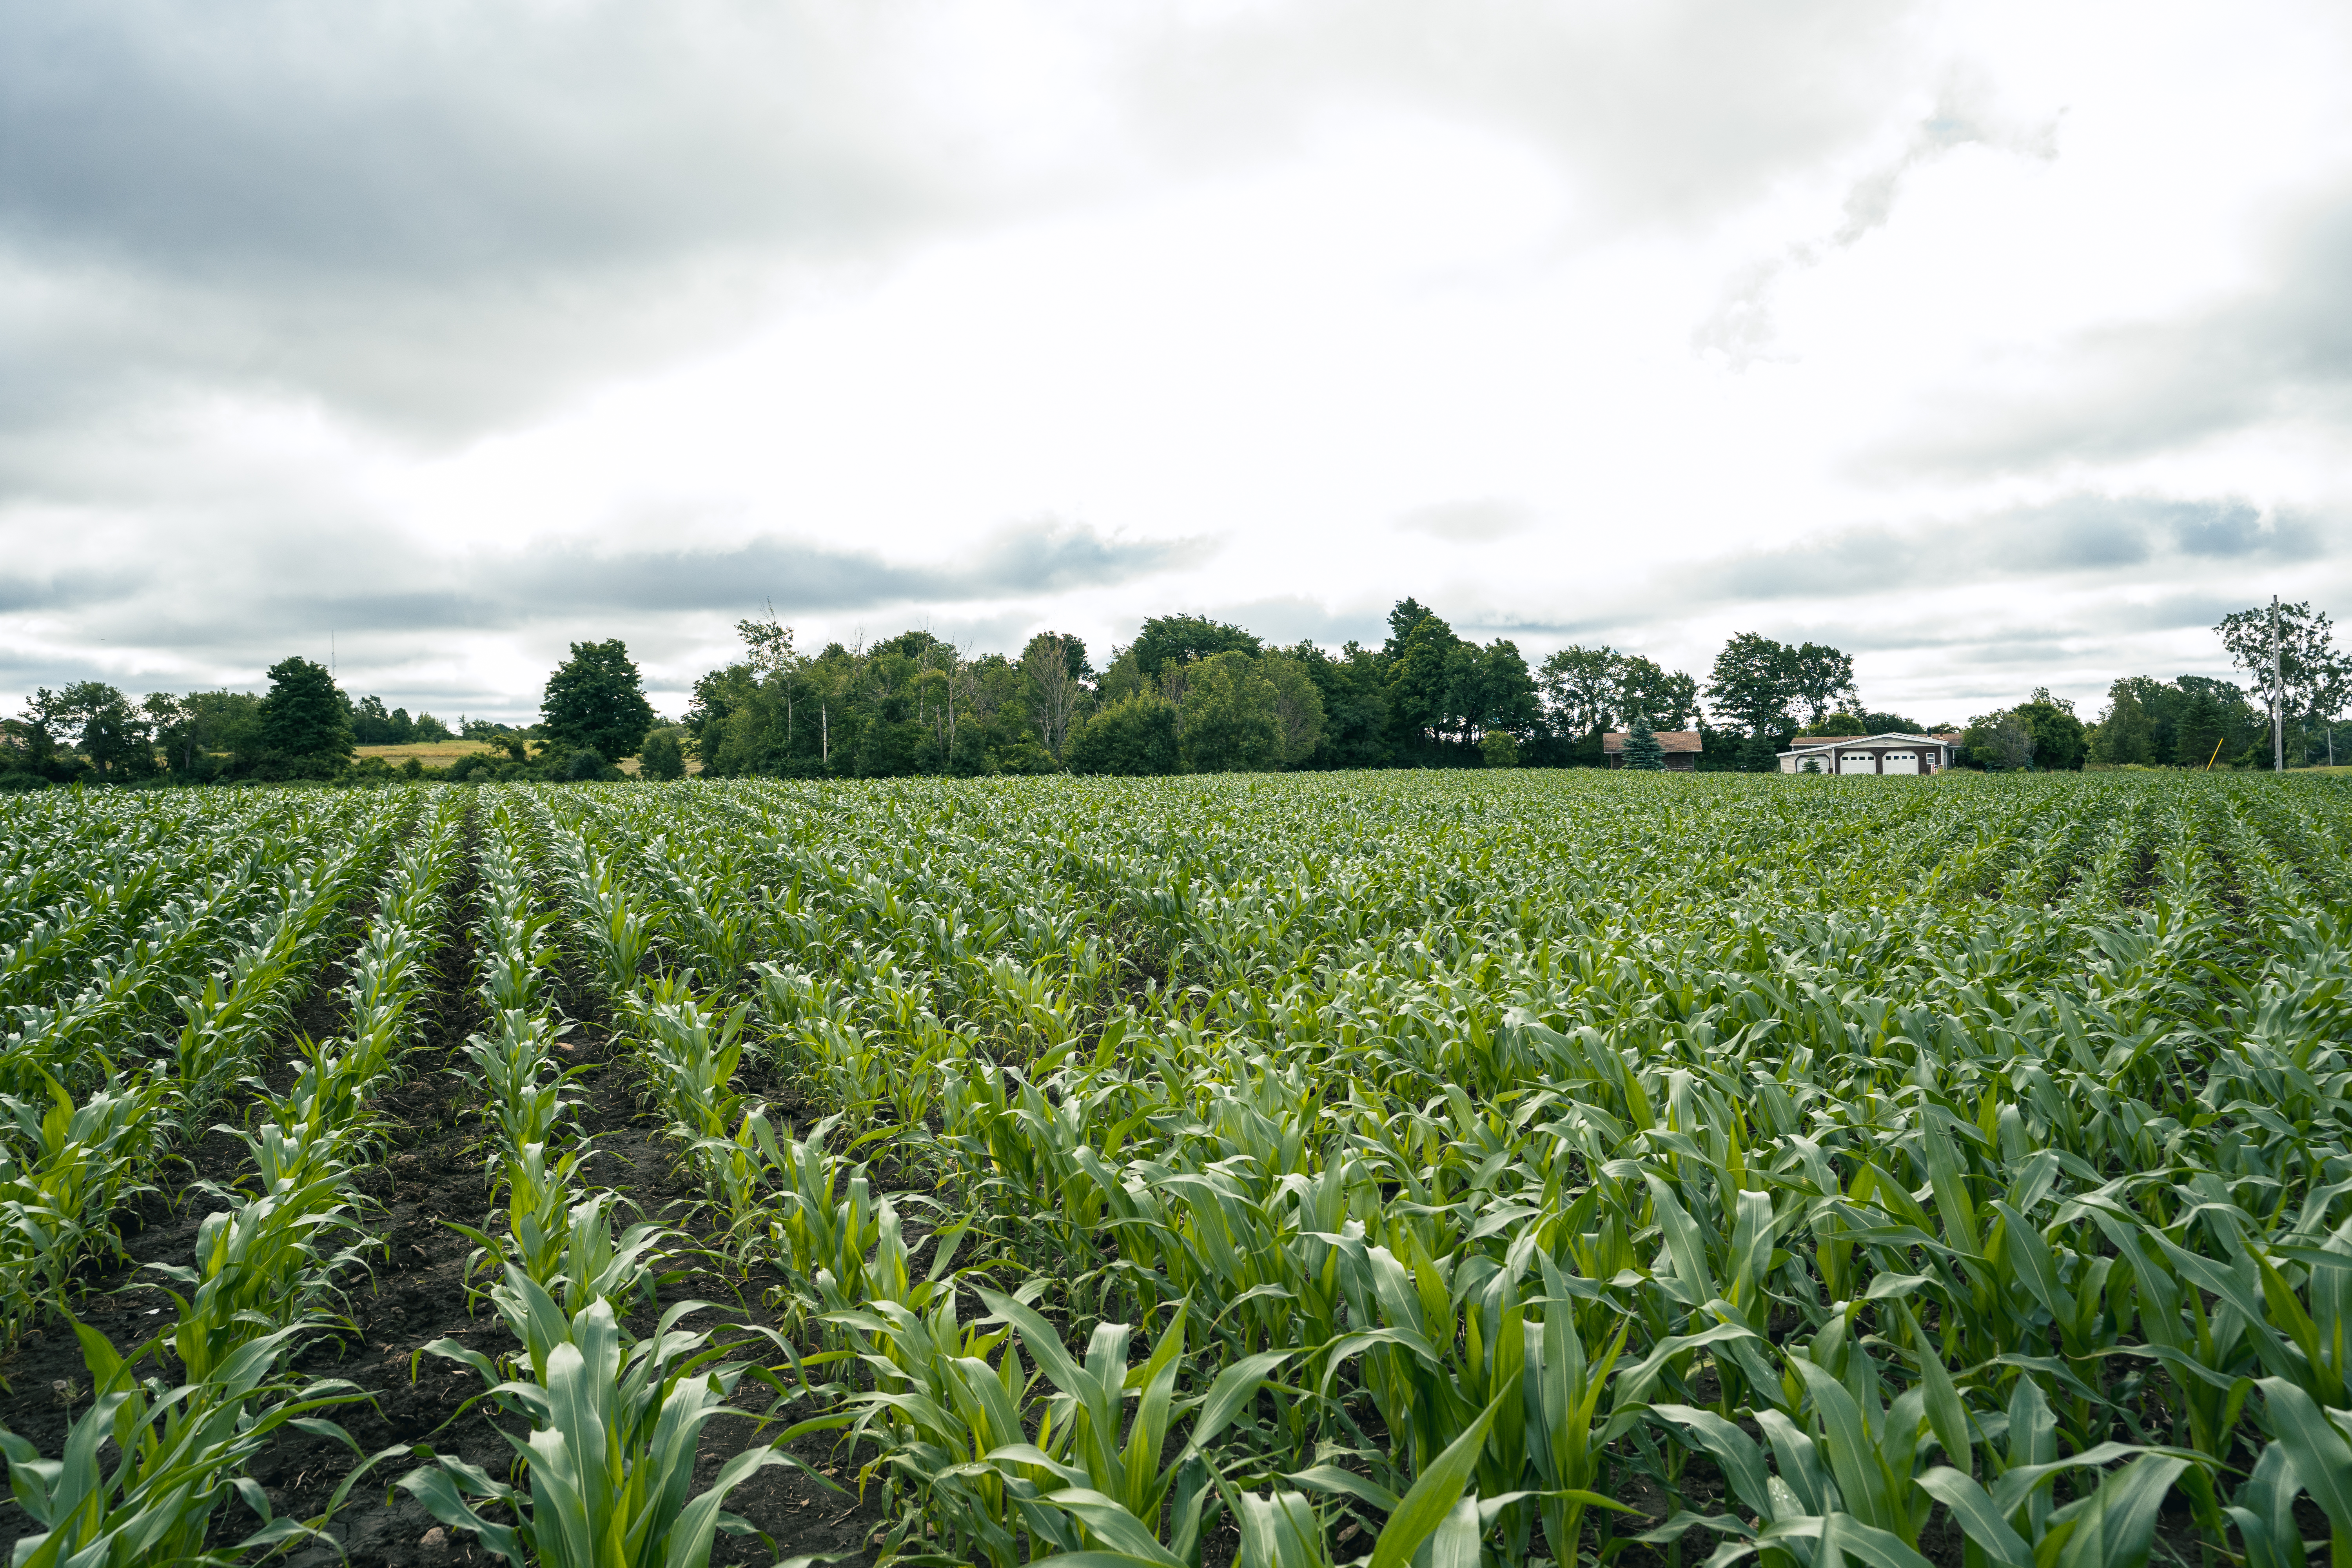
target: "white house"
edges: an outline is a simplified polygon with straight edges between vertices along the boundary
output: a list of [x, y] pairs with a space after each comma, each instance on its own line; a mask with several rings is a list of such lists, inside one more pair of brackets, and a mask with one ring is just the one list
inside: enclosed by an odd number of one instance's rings
[[1780, 771], [1787, 773], [1811, 772], [1843, 774], [1925, 774], [1944, 772], [1958, 760], [1958, 734], [1927, 735], [1889, 732], [1868, 736], [1800, 738], [1791, 748], [1778, 754]]

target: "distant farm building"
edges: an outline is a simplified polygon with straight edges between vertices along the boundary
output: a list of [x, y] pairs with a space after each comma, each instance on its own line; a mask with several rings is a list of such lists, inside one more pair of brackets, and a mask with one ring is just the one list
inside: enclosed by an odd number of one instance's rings
[[1960, 737], [1957, 734], [1924, 735], [1890, 732], [1868, 736], [1804, 737], [1779, 755], [1780, 771], [1788, 773], [1811, 772], [1843, 774], [1924, 774], [1939, 773], [1955, 764]]
[[[1692, 730], [1677, 731], [1655, 731], [1655, 738], [1664, 752], [1664, 766], [1668, 771], [1693, 772], [1702, 747], [1701, 731]], [[1624, 767], [1623, 751], [1629, 731], [1604, 732], [1602, 747], [1607, 767], [1617, 768]]]

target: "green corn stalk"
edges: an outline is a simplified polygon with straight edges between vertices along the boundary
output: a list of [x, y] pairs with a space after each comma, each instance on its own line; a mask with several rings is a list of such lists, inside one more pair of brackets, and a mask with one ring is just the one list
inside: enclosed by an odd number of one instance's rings
[[517, 1159], [509, 1162], [502, 1172], [507, 1186], [508, 1227], [502, 1238], [487, 1229], [455, 1224], [450, 1226], [478, 1245], [467, 1259], [466, 1273], [468, 1279], [511, 1261], [532, 1281], [545, 1288], [564, 1272], [580, 1166], [588, 1152], [584, 1144], [562, 1153], [551, 1163], [545, 1144], [525, 1144]]
[[152, 1186], [141, 1179], [155, 1146], [171, 1130], [166, 1112], [169, 1081], [154, 1075], [142, 1080], [126, 1079], [101, 1058], [106, 1083], [79, 1105], [45, 1068], [37, 1074], [48, 1092], [46, 1105], [12, 1097], [0, 1100], [14, 1135], [0, 1151], [0, 1306], [10, 1342], [47, 1304], [63, 1308], [74, 1266], [94, 1247], [122, 1254], [106, 1221], [110, 1211]]
[[[750, 1525], [722, 1509], [728, 1494], [762, 1468], [795, 1468], [830, 1489], [832, 1484], [780, 1447], [811, 1427], [795, 1426], [769, 1444], [730, 1457], [709, 1489], [689, 1497], [702, 1426], [730, 1410], [724, 1403], [749, 1368], [722, 1361], [730, 1346], [711, 1345], [709, 1333], [674, 1331], [680, 1319], [709, 1304], [682, 1301], [667, 1310], [651, 1338], [629, 1343], [606, 1300], [596, 1298], [567, 1319], [551, 1297], [517, 1272], [508, 1279], [534, 1332], [546, 1336], [531, 1345], [532, 1377], [503, 1380], [489, 1360], [448, 1340], [436, 1341], [425, 1351], [471, 1365], [485, 1379], [487, 1397], [531, 1422], [529, 1438], [508, 1437], [529, 1473], [528, 1490], [509, 1486], [456, 1457], [436, 1456], [399, 1480], [446, 1526], [474, 1534], [486, 1550], [511, 1563], [533, 1562], [555, 1568], [699, 1568], [708, 1563], [717, 1531], [751, 1533]], [[478, 1510], [488, 1502], [507, 1505], [520, 1520], [514, 1525], [493, 1522]]]
[[310, 1312], [340, 1268], [358, 1261], [354, 1249], [332, 1255], [324, 1249], [326, 1237], [358, 1229], [349, 1212], [345, 1169], [337, 1164], [299, 1180], [283, 1180], [257, 1196], [208, 1215], [200, 1222], [193, 1265], [149, 1265], [189, 1293], [165, 1288], [178, 1313], [168, 1341], [190, 1379], [203, 1384], [254, 1342], [293, 1321], [315, 1321]]
[[[131, 1369], [165, 1346], [161, 1335], [121, 1357], [101, 1332], [74, 1322], [92, 1384], [92, 1407], [70, 1423], [60, 1459], [46, 1460], [23, 1438], [0, 1427], [0, 1452], [5, 1452], [16, 1500], [42, 1531], [17, 1540], [11, 1568], [128, 1568], [153, 1563], [229, 1565], [259, 1550], [318, 1536], [365, 1468], [364, 1463], [340, 1484], [323, 1515], [308, 1521], [274, 1518], [266, 1496], [246, 1473], [253, 1461], [289, 1423], [356, 1448], [342, 1429], [316, 1414], [368, 1397], [349, 1383], [327, 1379], [293, 1390], [276, 1378], [276, 1365], [310, 1324], [297, 1322], [247, 1341], [201, 1380], [168, 1389], [159, 1381], [136, 1382]], [[223, 1552], [204, 1548], [215, 1512], [234, 1493], [259, 1515], [259, 1528]], [[110, 1441], [116, 1459], [109, 1470], [100, 1451]]]

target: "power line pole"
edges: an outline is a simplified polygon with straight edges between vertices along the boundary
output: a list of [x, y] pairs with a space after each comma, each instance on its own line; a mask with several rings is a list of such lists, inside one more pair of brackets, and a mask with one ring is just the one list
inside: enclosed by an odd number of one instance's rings
[[2284, 696], [2279, 605], [2278, 598], [2274, 594], [2272, 607], [2273, 653], [2273, 772], [2283, 771], [2283, 732]]

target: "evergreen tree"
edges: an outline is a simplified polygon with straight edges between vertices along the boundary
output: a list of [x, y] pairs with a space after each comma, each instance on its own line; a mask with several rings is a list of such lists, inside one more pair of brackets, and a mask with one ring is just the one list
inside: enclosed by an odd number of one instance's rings
[[638, 668], [628, 657], [625, 642], [617, 638], [600, 643], [572, 643], [570, 659], [549, 677], [541, 710], [550, 735], [571, 748], [595, 751], [606, 759], [635, 755], [656, 718], [644, 695]]
[[259, 741], [262, 751], [270, 753], [296, 776], [326, 776], [341, 770], [349, 762], [353, 743], [351, 710], [326, 668], [295, 656], [268, 668], [271, 689], [259, 706]]
[[1664, 771], [1665, 766], [1664, 747], [1657, 740], [1646, 716], [1638, 713], [1633, 716], [1623, 752], [1625, 768], [1633, 771]]

